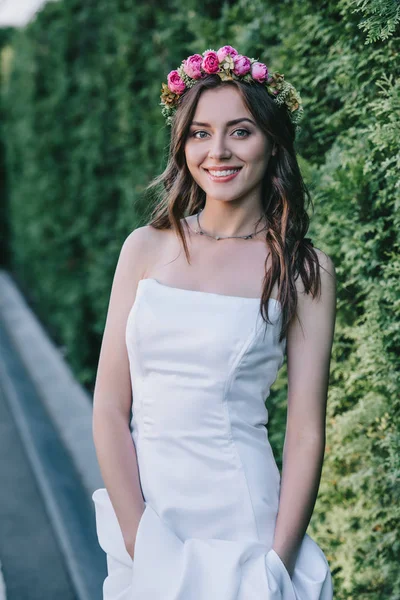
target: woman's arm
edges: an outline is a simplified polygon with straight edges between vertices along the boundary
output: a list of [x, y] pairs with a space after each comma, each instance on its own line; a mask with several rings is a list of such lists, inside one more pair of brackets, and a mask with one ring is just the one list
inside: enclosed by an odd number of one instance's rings
[[[331, 352], [333, 340], [336, 312], [336, 273], [331, 259], [320, 251], [316, 250], [321, 268], [321, 296], [314, 299], [299, 287], [297, 314], [300, 320], [295, 318], [289, 327], [287, 339], [288, 389], [287, 425], [283, 455], [283, 463], [279, 507], [274, 536], [273, 547], [284, 563], [290, 575], [292, 576], [299, 549], [312, 515], [319, 487], [325, 448], [325, 432], [326, 410]], [[302, 285], [300, 277], [297, 285]]]
[[137, 284], [142, 275], [143, 256], [147, 238], [146, 227], [142, 227], [133, 231], [126, 239], [122, 247], [114, 276], [101, 348], [94, 391], [93, 410], [93, 437], [100, 470], [121, 529], [126, 548], [132, 559], [138, 524], [145, 506], [140, 484], [135, 446], [129, 428], [130, 413], [132, 398], [129, 364], [125, 340], [125, 333], [128, 314], [132, 307], [136, 294]]

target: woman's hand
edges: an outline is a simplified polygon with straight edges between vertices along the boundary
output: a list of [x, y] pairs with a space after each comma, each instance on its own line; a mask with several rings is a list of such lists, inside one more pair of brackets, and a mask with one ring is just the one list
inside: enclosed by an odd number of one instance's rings
[[274, 550], [280, 559], [289, 575], [291, 579], [292, 578], [295, 566], [295, 564], [297, 557], [293, 557], [293, 555], [288, 555], [282, 551], [280, 549], [279, 552], [274, 548]]
[[128, 536], [123, 535], [125, 547], [131, 559], [134, 560], [134, 553], [137, 534], [138, 528], [143, 515], [144, 511], [146, 507], [145, 502], [144, 505], [142, 512], [138, 518], [134, 536], [133, 536], [130, 531]]

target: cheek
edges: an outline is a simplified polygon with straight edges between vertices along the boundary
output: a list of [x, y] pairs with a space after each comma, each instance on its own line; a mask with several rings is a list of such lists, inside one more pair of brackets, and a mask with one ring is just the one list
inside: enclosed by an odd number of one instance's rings
[[192, 148], [185, 148], [185, 156], [187, 168], [193, 179], [198, 183], [199, 175], [199, 165], [204, 161], [198, 156], [198, 152]]
[[204, 150], [201, 150], [199, 146], [196, 147], [196, 146], [188, 144], [185, 149], [186, 160], [188, 164], [192, 165], [194, 167], [198, 165], [203, 159], [204, 155]]
[[267, 159], [269, 152], [269, 145], [265, 143], [265, 141], [258, 138], [253, 138], [252, 143], [249, 144], [247, 148], [248, 155], [251, 160], [256, 163]]
[[249, 160], [254, 166], [257, 170], [264, 171], [267, 166], [269, 162], [270, 156], [270, 151], [268, 146], [264, 145], [257, 145], [257, 147], [253, 148], [250, 156], [249, 153]]

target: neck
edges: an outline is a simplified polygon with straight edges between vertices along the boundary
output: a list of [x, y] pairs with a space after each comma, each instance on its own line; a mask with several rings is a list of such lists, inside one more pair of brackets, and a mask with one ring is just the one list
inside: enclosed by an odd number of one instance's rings
[[219, 236], [224, 238], [227, 237], [239, 237], [254, 234], [267, 226], [264, 218], [260, 220], [261, 216], [261, 210], [254, 211], [254, 216], [249, 215], [248, 212], [239, 211], [235, 214], [227, 215], [219, 215], [211, 214], [207, 207], [202, 208], [196, 217], [196, 224], [199, 223], [202, 230], [209, 235], [215, 237]]

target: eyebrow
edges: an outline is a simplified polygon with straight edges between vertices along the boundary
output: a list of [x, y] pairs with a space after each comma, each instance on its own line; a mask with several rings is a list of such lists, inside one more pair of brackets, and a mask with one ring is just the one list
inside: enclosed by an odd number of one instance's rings
[[[250, 122], [251, 124], [255, 125], [254, 121], [248, 118], [239, 118], [227, 122], [226, 125], [229, 126], [234, 125], [241, 122], [246, 121]], [[210, 127], [212, 126], [208, 123], [200, 122], [196, 121], [192, 121], [191, 125], [202, 126], [206, 127]]]

